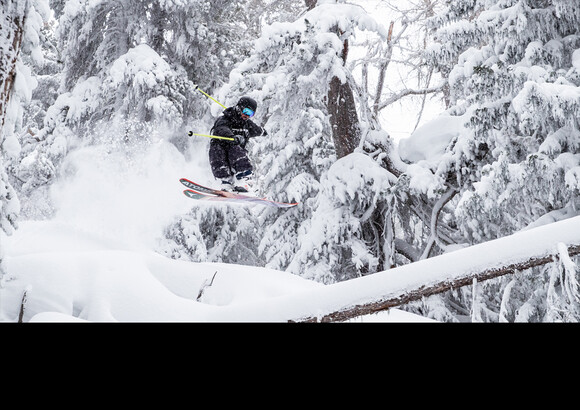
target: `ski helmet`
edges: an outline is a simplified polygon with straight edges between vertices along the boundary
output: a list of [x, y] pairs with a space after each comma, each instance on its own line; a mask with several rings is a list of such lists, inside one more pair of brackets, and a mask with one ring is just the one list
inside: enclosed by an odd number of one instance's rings
[[248, 108], [255, 112], [257, 108], [257, 102], [253, 99], [251, 97], [245, 96], [240, 98], [237, 104], [241, 109], [246, 108]]

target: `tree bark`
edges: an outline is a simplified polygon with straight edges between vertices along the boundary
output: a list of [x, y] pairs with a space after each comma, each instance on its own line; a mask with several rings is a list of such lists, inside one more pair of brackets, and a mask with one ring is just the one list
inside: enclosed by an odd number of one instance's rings
[[[358, 146], [360, 141], [361, 135], [360, 125], [355, 105], [354, 93], [348, 81], [343, 82], [336, 76], [331, 80], [327, 97], [327, 107], [330, 118], [332, 132], [332, 136], [338, 158], [341, 158], [353, 152]], [[341, 58], [345, 65], [349, 48], [348, 40], [344, 40]], [[312, 10], [317, 4], [317, 0], [305, 0], [305, 4], [308, 10]], [[337, 26], [335, 29], [338, 36], [342, 34]]]
[[341, 158], [353, 152], [357, 147], [360, 141], [360, 129], [353, 92], [348, 82], [342, 83], [338, 77], [334, 77], [331, 81], [328, 96], [328, 111], [330, 115], [330, 121], [332, 129], [332, 135], [338, 158]]
[[4, 127], [7, 107], [12, 90], [16, 74], [16, 64], [22, 42], [23, 36], [25, 16], [18, 15], [13, 1], [2, 1], [1, 4], [4, 9], [0, 14], [1, 18], [0, 25], [0, 36], [9, 40], [7, 48], [0, 47], [0, 129]]
[[316, 5], [318, 0], [305, 0], [305, 5], [306, 3], [307, 10], [312, 10]]
[[[329, 86], [327, 106], [330, 117], [330, 121], [332, 132], [332, 136], [338, 158], [341, 158], [353, 152], [359, 145], [361, 136], [361, 132], [353, 91], [348, 81], [343, 82], [336, 76], [332, 78]], [[347, 59], [349, 48], [348, 40], [344, 40], [341, 58], [344, 65]], [[336, 28], [338, 36], [342, 33]]]

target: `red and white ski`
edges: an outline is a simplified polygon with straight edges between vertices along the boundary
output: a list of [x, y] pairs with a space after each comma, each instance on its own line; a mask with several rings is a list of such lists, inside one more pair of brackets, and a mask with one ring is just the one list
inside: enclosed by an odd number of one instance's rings
[[216, 201], [234, 203], [249, 203], [258, 204], [280, 208], [288, 208], [298, 205], [298, 203], [286, 203], [273, 201], [265, 198], [259, 198], [241, 194], [219, 190], [218, 190], [200, 185], [185, 178], [181, 178], [180, 182], [188, 188], [182, 192], [188, 197], [192, 199], [210, 201]]

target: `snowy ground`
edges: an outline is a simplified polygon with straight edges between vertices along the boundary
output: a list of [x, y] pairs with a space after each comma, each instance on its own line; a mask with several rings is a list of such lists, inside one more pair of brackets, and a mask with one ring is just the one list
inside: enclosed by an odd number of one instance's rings
[[[139, 249], [87, 232], [63, 222], [51, 221], [23, 223], [17, 233], [7, 241], [7, 248], [9, 274], [0, 293], [0, 319], [4, 321], [17, 321], [22, 298], [26, 290], [26, 300], [23, 321], [40, 322], [50, 321], [165, 322], [231, 322], [280, 321], [276, 306], [282, 316], [293, 309], [287, 304], [295, 299], [284, 300], [285, 296], [303, 294], [307, 297], [309, 291], [320, 289], [323, 285], [303, 279], [297, 276], [267, 269], [236, 265], [188, 262], [172, 260], [150, 251]], [[378, 321], [429, 321], [414, 315], [394, 309], [389, 312], [355, 320], [355, 322]], [[199, 301], [196, 301], [203, 282], [211, 279], [215, 272], [213, 283], [205, 289]]]
[[[204, 182], [211, 180], [204, 160], [207, 141], [200, 139], [195, 161], [188, 162], [168, 141], [158, 141], [139, 157], [129, 162], [124, 161], [121, 153], [105, 153], [98, 147], [83, 148], [70, 158], [65, 168], [76, 171], [56, 184], [51, 194], [59, 210], [55, 218], [47, 221], [21, 221], [19, 228], [11, 237], [1, 236], [7, 270], [0, 288], [0, 321], [11, 322], [18, 320], [24, 293], [26, 297], [23, 322], [69, 321], [110, 322], [277, 322], [297, 318], [304, 313], [300, 305], [300, 295], [310, 301], [318, 296], [312, 293], [326, 286], [290, 274], [262, 268], [235, 265], [185, 262], [168, 259], [152, 251], [156, 239], [163, 228], [175, 215], [186, 212], [193, 206], [201, 206], [183, 195], [179, 176], [198, 177]], [[353, 322], [370, 321], [430, 321], [393, 308], [390, 312], [357, 319]], [[200, 300], [196, 301], [202, 284], [216, 273], [212, 286], [206, 288]]]

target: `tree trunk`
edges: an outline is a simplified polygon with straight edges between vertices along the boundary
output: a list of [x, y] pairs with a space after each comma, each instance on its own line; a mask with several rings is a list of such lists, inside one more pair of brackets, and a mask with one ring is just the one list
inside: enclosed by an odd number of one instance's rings
[[[343, 82], [336, 76], [332, 78], [329, 87], [327, 105], [332, 131], [332, 136], [338, 158], [341, 158], [353, 152], [359, 144], [361, 136], [359, 120], [356, 110], [355, 103], [354, 94], [348, 81]], [[349, 45], [347, 40], [344, 40], [341, 58], [346, 63]], [[305, 4], [308, 10], [312, 10], [317, 4], [317, 0], [305, 0]], [[337, 35], [342, 35], [341, 31], [336, 27]]]
[[318, 0], [305, 0], [305, 5], [306, 3], [307, 10], [312, 10], [316, 5]]
[[331, 81], [328, 96], [328, 111], [330, 115], [330, 121], [332, 129], [332, 134], [334, 143], [338, 158], [341, 158], [353, 152], [360, 142], [360, 128], [352, 89], [348, 83], [342, 83], [338, 77], [334, 77]]
[[22, 42], [25, 15], [18, 15], [15, 2], [11, 0], [2, 0], [0, 3], [3, 9], [0, 13], [0, 38], [6, 38], [8, 41], [0, 45], [0, 129], [4, 127], [7, 107], [9, 101], [15, 78], [16, 72], [16, 64]]
[[[341, 158], [353, 152], [355, 148], [359, 145], [361, 134], [358, 116], [356, 110], [354, 94], [348, 81], [343, 82], [336, 76], [332, 78], [329, 88], [327, 108], [329, 113], [333, 139], [338, 158]], [[344, 39], [341, 57], [344, 65], [347, 59], [349, 47], [348, 41]], [[340, 30], [336, 28], [337, 34], [341, 34]]]

